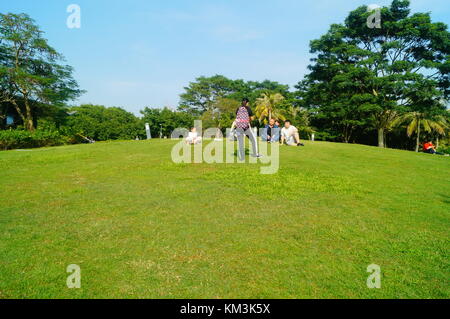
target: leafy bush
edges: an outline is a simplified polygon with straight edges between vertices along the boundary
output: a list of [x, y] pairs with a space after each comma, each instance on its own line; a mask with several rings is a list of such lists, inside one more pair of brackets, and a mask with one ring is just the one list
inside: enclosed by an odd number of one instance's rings
[[48, 146], [53, 146], [65, 144], [67, 142], [67, 138], [63, 136], [57, 131], [37, 130], [33, 132], [22, 130], [2, 130], [0, 133], [0, 149], [6, 150], [9, 149], [26, 148], [30, 148]]
[[143, 137], [145, 136], [144, 124], [133, 114], [117, 107], [106, 107], [99, 105], [90, 105], [88, 104], [74, 107], [70, 110], [72, 114], [67, 120], [66, 127], [72, 134], [68, 136], [77, 136], [77, 134], [81, 134], [89, 138], [97, 141], [114, 140], [120, 139], [127, 140], [135, 139], [136, 136]]

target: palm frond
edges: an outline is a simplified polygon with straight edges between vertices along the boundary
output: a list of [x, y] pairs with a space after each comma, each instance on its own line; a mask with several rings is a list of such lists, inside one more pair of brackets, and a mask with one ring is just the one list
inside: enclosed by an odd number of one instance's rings
[[417, 131], [418, 124], [417, 126], [418, 121], [417, 118], [414, 118], [409, 124], [407, 127], [407, 134], [409, 138], [413, 133]]

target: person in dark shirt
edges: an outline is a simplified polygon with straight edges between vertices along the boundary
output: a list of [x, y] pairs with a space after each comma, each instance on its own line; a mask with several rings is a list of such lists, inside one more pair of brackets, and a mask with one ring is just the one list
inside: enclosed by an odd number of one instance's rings
[[266, 125], [264, 129], [261, 137], [263, 141], [268, 142], [278, 142], [279, 140], [280, 134], [279, 136], [280, 131], [279, 127], [275, 124], [275, 120], [274, 119], [270, 119], [268, 124]]

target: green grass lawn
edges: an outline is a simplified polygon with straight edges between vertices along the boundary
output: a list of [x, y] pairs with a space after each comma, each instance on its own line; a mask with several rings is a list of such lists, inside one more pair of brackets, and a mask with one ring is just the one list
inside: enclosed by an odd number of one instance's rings
[[[276, 175], [260, 175], [259, 164], [176, 164], [170, 160], [170, 151], [175, 142], [167, 140], [100, 143], [28, 150], [0, 152], [0, 298], [347, 298], [449, 298], [450, 158], [375, 147], [306, 141], [306, 147], [284, 147], [280, 149], [280, 169]], [[82, 289], [68, 289], [66, 268], [70, 263], [81, 266]], [[381, 289], [369, 289], [366, 284], [368, 264], [380, 265], [382, 273]]]

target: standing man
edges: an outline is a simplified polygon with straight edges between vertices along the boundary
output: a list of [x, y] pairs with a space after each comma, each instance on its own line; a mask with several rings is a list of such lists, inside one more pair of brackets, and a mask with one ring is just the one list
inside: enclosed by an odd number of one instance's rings
[[247, 135], [250, 140], [252, 144], [253, 154], [250, 156], [257, 157], [261, 157], [258, 152], [257, 143], [256, 137], [251, 129], [250, 125], [250, 121], [253, 116], [253, 112], [249, 106], [249, 100], [246, 98], [244, 98], [240, 107], [236, 111], [236, 118], [235, 122], [236, 128], [236, 133], [239, 147], [238, 154], [239, 161], [243, 161], [245, 158], [244, 135]]
[[291, 124], [290, 120], [286, 120], [284, 124], [284, 126], [281, 131], [281, 144], [284, 144], [285, 141], [287, 145], [292, 146], [303, 146], [303, 145], [300, 141], [298, 130], [295, 126], [291, 125]]

